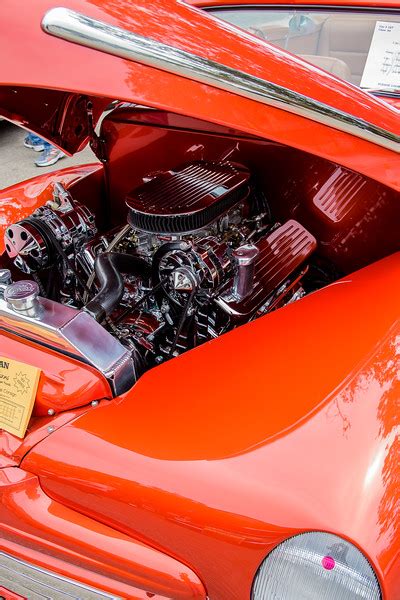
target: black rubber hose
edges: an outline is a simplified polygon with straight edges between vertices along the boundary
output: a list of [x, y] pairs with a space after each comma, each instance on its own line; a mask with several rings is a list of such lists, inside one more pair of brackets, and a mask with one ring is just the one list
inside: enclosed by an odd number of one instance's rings
[[117, 307], [121, 300], [124, 292], [124, 280], [121, 273], [136, 275], [142, 278], [149, 279], [151, 275], [151, 269], [147, 262], [140, 258], [128, 254], [118, 253], [102, 253], [96, 257], [94, 266], [96, 275], [100, 284], [100, 290], [93, 299], [88, 302], [84, 308], [95, 320], [101, 322]]

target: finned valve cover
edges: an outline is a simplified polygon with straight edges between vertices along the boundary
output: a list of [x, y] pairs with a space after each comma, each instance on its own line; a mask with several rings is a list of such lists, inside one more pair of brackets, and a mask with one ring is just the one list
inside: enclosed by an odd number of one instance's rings
[[159, 234], [184, 234], [204, 228], [222, 215], [240, 201], [245, 199], [249, 192], [249, 182], [250, 174], [244, 166], [227, 163], [216, 163], [200, 161], [185, 164], [173, 170], [164, 172], [132, 191], [128, 196], [126, 202], [129, 209], [128, 221], [133, 228], [148, 232]]

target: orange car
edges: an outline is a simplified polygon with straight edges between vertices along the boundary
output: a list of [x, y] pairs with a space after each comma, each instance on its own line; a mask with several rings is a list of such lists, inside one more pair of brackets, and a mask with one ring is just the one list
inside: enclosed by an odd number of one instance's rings
[[400, 116], [396, 108], [399, 17], [394, 2], [371, 2], [367, 19], [376, 19], [357, 74], [349, 57], [338, 58], [342, 72], [322, 70], [325, 50], [303, 51], [309, 35], [327, 40], [333, 17], [311, 10], [280, 19], [288, 40], [295, 28], [301, 52], [235, 27], [244, 23], [214, 16], [226, 3], [208, 2], [209, 10], [171, 0], [63, 0], [61, 8], [54, 0], [2, 0], [0, 8], [0, 79], [0, 114], [72, 154], [89, 142], [100, 162], [45, 174], [0, 192], [1, 261], [0, 268], [0, 597], [10, 600], [48, 598], [172, 600], [400, 600], [400, 482], [399, 463], [400, 247]]

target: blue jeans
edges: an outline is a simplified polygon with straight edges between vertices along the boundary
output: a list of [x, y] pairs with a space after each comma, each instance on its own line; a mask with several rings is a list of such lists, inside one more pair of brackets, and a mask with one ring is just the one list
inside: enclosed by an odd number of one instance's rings
[[52, 147], [52, 145], [51, 144], [40, 137], [32, 133], [28, 133], [27, 137], [29, 142], [33, 144], [43, 144], [45, 150]]

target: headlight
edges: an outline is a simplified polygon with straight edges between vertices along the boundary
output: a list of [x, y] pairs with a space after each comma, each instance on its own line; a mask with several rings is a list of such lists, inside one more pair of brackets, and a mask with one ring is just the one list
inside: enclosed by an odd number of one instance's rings
[[295, 536], [284, 541], [271, 552], [262, 563], [255, 577], [251, 600], [381, 600], [380, 587], [375, 574], [367, 559], [354, 545], [335, 535], [321, 532], [310, 532]]

